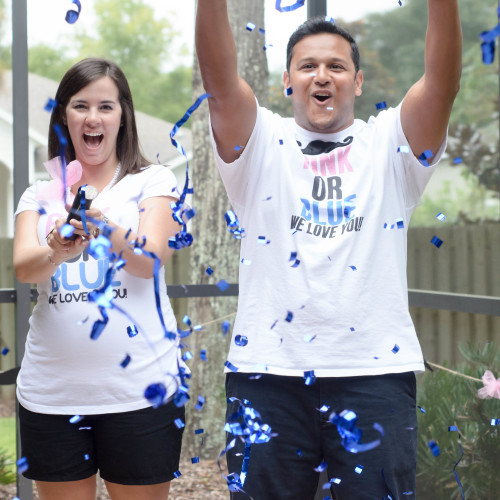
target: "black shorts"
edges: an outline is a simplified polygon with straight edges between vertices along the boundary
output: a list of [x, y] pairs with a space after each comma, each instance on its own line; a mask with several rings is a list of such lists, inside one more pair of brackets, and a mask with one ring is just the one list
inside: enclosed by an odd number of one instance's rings
[[58, 415], [34, 413], [19, 405], [20, 430], [22, 451], [22, 456], [27, 458], [28, 468], [23, 476], [33, 480], [56, 482], [81, 480], [91, 477], [99, 471], [102, 478], [107, 481], [125, 485], [147, 485], [167, 482], [173, 479], [179, 465], [183, 428], [179, 429], [173, 421], [178, 418], [184, 420], [184, 407], [178, 408], [171, 402], [156, 409], [150, 407], [128, 412], [85, 416], [79, 423], [70, 423], [71, 415]]
[[[315, 470], [324, 461], [328, 464], [327, 471], [330, 480], [336, 479], [331, 488], [324, 489], [324, 498], [329, 494], [336, 500], [381, 500], [385, 498], [404, 500], [415, 499], [415, 487], [417, 444], [416, 383], [414, 372], [388, 375], [333, 378], [317, 378], [312, 385], [306, 385], [303, 378], [263, 374], [259, 379], [248, 373], [229, 373], [226, 379], [226, 395], [249, 400], [261, 416], [262, 424], [269, 424], [276, 435], [269, 442], [251, 445], [248, 471], [242, 489], [256, 500], [313, 500], [318, 487], [319, 472]], [[337, 427], [327, 420], [332, 411], [339, 413], [346, 409], [354, 411], [358, 418], [356, 426], [362, 430], [361, 444], [368, 443], [380, 438], [382, 443], [370, 451], [351, 453], [342, 446]], [[245, 447], [240, 439], [236, 439], [236, 446], [227, 452], [228, 471], [241, 474]], [[228, 404], [227, 419], [237, 411], [238, 402]], [[231, 493], [231, 499], [248, 500], [248, 496], [241, 493]], [[373, 428], [374, 423], [381, 424], [386, 434], [381, 438], [380, 432]], [[331, 407], [327, 412], [318, 411], [324, 405]], [[231, 434], [227, 434], [228, 443], [235, 437]]]

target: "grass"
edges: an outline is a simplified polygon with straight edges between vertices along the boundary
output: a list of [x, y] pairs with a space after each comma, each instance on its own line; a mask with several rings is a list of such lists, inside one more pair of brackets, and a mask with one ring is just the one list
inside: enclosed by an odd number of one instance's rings
[[[16, 450], [16, 442], [15, 417], [5, 417], [0, 419], [0, 465], [2, 462], [2, 456], [9, 461], [5, 468], [5, 472], [9, 475], [14, 474], [14, 482], [15, 480], [16, 468], [15, 464]], [[3, 470], [0, 469], [0, 483]]]

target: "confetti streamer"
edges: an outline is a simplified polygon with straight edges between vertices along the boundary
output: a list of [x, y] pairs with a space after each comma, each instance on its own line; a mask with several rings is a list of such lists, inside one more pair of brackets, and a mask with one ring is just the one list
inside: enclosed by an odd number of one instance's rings
[[78, 20], [81, 10], [81, 4], [79, 0], [72, 0], [72, 3], [76, 5], [78, 10], [79, 11], [69, 10], [68, 10], [66, 14], [65, 19], [68, 24], [74, 24]]
[[200, 105], [206, 98], [211, 97], [207, 92], [199, 97], [187, 111], [179, 121], [175, 124], [170, 133], [170, 140], [173, 145], [186, 159], [186, 168], [185, 185], [178, 201], [172, 203], [172, 218], [181, 225], [181, 230], [174, 236], [169, 238], [169, 247], [178, 250], [185, 247], [189, 247], [192, 243], [193, 239], [192, 235], [186, 231], [188, 220], [192, 218], [195, 214], [194, 209], [183, 209], [186, 196], [193, 193], [193, 189], [189, 187], [189, 170], [188, 159], [184, 149], [180, 143], [174, 138], [180, 127], [185, 124], [191, 115]]
[[290, 12], [295, 10], [303, 6], [305, 2], [305, 0], [297, 0], [294, 4], [287, 6], [282, 6], [282, 0], [276, 0], [275, 8], [280, 12]]
[[462, 460], [464, 453], [460, 442], [461, 436], [456, 426], [450, 426], [448, 430], [450, 431], [448, 432], [456, 431], [458, 434], [458, 444], [461, 455], [457, 462], [455, 464], [453, 468], [453, 472], [459, 488], [461, 495], [462, 500], [465, 500], [465, 497], [462, 485], [458, 476], [456, 469], [461, 460]]
[[225, 425], [224, 430], [229, 433], [234, 435], [235, 437], [219, 455], [218, 460], [219, 469], [221, 470], [220, 460], [222, 456], [234, 447], [237, 439], [240, 439], [245, 445], [241, 474], [232, 473], [227, 476], [222, 475], [226, 480], [229, 490], [234, 492], [240, 491], [245, 493], [243, 489], [248, 469], [250, 458], [251, 446], [255, 444], [267, 443], [272, 437], [276, 436], [269, 425], [262, 422], [259, 412], [254, 409], [249, 401], [232, 397], [227, 400], [231, 403], [238, 402], [238, 409], [230, 415]]
[[[349, 453], [358, 453], [370, 450], [380, 445], [382, 439], [377, 439], [367, 443], [361, 444], [362, 431], [355, 425], [358, 417], [355, 412], [346, 409], [339, 414], [332, 412], [329, 417], [329, 422], [337, 426], [338, 432], [341, 438], [341, 444]], [[384, 435], [384, 430], [378, 423], [374, 423], [373, 428], [379, 432], [382, 438]]]

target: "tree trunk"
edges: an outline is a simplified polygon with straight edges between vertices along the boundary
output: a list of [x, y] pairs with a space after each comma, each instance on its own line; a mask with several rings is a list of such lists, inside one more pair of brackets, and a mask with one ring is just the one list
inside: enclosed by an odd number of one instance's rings
[[[231, 336], [231, 328], [225, 337], [221, 329], [222, 320], [218, 319], [231, 314], [227, 319], [232, 324], [237, 305], [237, 297], [190, 298], [188, 312], [193, 324], [203, 324], [218, 320], [185, 339], [194, 358], [189, 362], [192, 373], [191, 386], [189, 392], [191, 399], [186, 406], [187, 413], [184, 437], [184, 454], [214, 459], [224, 447], [225, 395], [223, 371]], [[217, 284], [222, 278], [231, 284], [238, 281], [239, 243], [228, 231], [224, 215], [231, 207], [214, 162], [208, 126], [208, 107], [206, 100], [192, 116], [193, 146], [194, 158], [190, 165], [192, 183], [194, 190], [192, 205], [198, 213], [192, 220], [191, 229], [194, 239], [190, 252], [190, 282]], [[260, 103], [267, 105], [268, 74], [266, 53], [263, 49], [265, 42], [264, 36], [257, 29], [264, 26], [264, 0], [252, 1], [228, 0], [228, 10], [238, 52], [238, 72], [252, 87]], [[197, 59], [195, 54], [193, 77], [193, 100], [204, 92]], [[201, 411], [194, 409], [199, 395], [205, 398], [205, 403]], [[246, 29], [247, 22], [255, 23], [257, 27], [252, 33]], [[200, 349], [207, 350], [207, 361], [200, 360]], [[208, 265], [215, 271], [210, 277], [205, 273]], [[204, 428], [204, 434], [194, 436], [194, 430]]]

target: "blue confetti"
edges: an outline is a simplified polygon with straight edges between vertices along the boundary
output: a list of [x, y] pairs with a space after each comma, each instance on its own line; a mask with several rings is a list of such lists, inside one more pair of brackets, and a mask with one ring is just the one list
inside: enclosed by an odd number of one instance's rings
[[285, 89], [285, 96], [288, 97], [293, 94], [293, 88], [291, 87], [287, 87], [289, 88]]
[[387, 105], [385, 101], [381, 101], [381, 102], [375, 104], [377, 110], [382, 110], [387, 108]]
[[73, 3], [77, 6], [78, 10], [79, 11], [69, 10], [68, 10], [66, 14], [65, 19], [68, 24], [73, 24], [78, 20], [81, 10], [81, 4], [79, 0], [72, 0], [72, 4]]
[[144, 395], [147, 400], [151, 403], [153, 407], [158, 408], [162, 404], [167, 392], [164, 384], [160, 383], [153, 383], [148, 386], [145, 391]]
[[433, 156], [433, 152], [429, 149], [425, 151], [419, 156], [420, 163], [426, 167], [430, 166], [427, 160]]
[[410, 151], [410, 150], [409, 146], [405, 145], [403, 145], [398, 147], [397, 152], [404, 153], [409, 153]]
[[240, 239], [244, 237], [245, 230], [240, 225], [237, 217], [234, 211], [230, 210], [225, 213], [225, 219], [228, 227], [228, 231], [232, 234], [235, 239]]
[[233, 148], [236, 152], [238, 152], [243, 149], [242, 146], [238, 145]]
[[[493, 40], [487, 42], [482, 40], [481, 46], [482, 56], [482, 60], [485, 65], [493, 64], [495, 53], [495, 41]], [[480, 34], [480, 37], [487, 36], [488, 32], [489, 31], [485, 31]]]
[[86, 460], [86, 461], [90, 459], [90, 458], [89, 454], [85, 454], [84, 456], [84, 460]]
[[199, 462], [199, 458], [197, 455], [196, 457], [192, 457], [191, 459], [191, 463], [194, 464], [200, 463]]
[[319, 411], [323, 413], [329, 410], [330, 408], [330, 406], [328, 405], [323, 405], [320, 409], [319, 407]]
[[225, 336], [228, 332], [230, 327], [230, 322], [226, 320], [227, 321], [223, 321], [221, 325], [222, 334]]
[[182, 355], [182, 360], [185, 362], [193, 358], [193, 356], [191, 352], [187, 351]]
[[422, 407], [421, 406], [417, 406], [417, 407], [424, 415], [426, 412], [426, 410]]
[[355, 331], [354, 327], [350, 327], [350, 331], [353, 332]]
[[128, 353], [122, 361], [121, 361], [120, 365], [122, 368], [126, 368], [127, 367], [131, 360], [131, 357]]
[[285, 319], [285, 321], [290, 322], [293, 320], [293, 312], [290, 311], [289, 310]]
[[256, 25], [254, 23], [248, 22], [246, 26], [246, 29], [251, 32], [252, 31], [256, 28]]
[[301, 457], [303, 456], [303, 452], [299, 449], [297, 449], [296, 452], [297, 455]]
[[281, 145], [285, 144], [284, 143], [282, 139], [279, 139], [279, 144]]
[[303, 338], [304, 342], [309, 343], [313, 341], [316, 337], [318, 335], [309, 334], [305, 334]]
[[427, 444], [433, 455], [436, 457], [440, 454], [440, 450], [438, 445], [435, 440], [430, 440]]
[[465, 497], [462, 485], [458, 476], [456, 469], [461, 460], [462, 460], [464, 453], [460, 442], [461, 436], [459, 432], [457, 427], [453, 425], [449, 427], [448, 431], [454, 431], [458, 432], [458, 444], [461, 455], [458, 460], [455, 464], [453, 468], [453, 472], [459, 488], [461, 495], [462, 500], [465, 500]]
[[181, 119], [176, 122], [170, 133], [171, 144], [186, 158], [186, 169], [185, 182], [182, 193], [178, 201], [172, 204], [172, 218], [182, 226], [180, 231], [174, 236], [169, 238], [169, 247], [178, 250], [185, 247], [189, 247], [193, 243], [193, 238], [191, 234], [187, 232], [187, 221], [195, 215], [194, 209], [183, 209], [186, 196], [193, 193], [193, 189], [189, 187], [189, 166], [187, 156], [183, 147], [174, 137], [178, 131], [187, 121], [192, 114], [206, 98], [211, 96], [206, 93], [197, 98], [195, 102], [186, 112]]
[[246, 346], [248, 343], [248, 339], [246, 336], [240, 335], [236, 335], [235, 338], [235, 344], [242, 347]]
[[29, 467], [28, 462], [26, 457], [22, 457], [16, 461], [18, 472], [20, 474], [24, 473]]
[[138, 335], [138, 329], [136, 325], [131, 325], [127, 327], [127, 333], [130, 338], [132, 338]]
[[201, 349], [200, 352], [200, 359], [203, 361], [207, 361], [207, 351], [205, 349]]
[[49, 98], [47, 101], [47, 102], [44, 107], [44, 110], [48, 112], [52, 112], [57, 106], [57, 102], [55, 99]]
[[10, 350], [6, 347], [4, 347], [1, 352], [1, 353], [4, 357], [9, 351]]
[[181, 476], [181, 473], [178, 469], [177, 471], [173, 473], [175, 478], [177, 478]]
[[73, 415], [69, 420], [70, 423], [74, 424], [79, 422], [84, 419], [83, 418], [83, 417], [79, 415]]
[[303, 6], [305, 2], [305, 0], [297, 0], [294, 4], [287, 6], [282, 6], [282, 0], [276, 0], [275, 8], [280, 12], [288, 12], [293, 11]]
[[434, 235], [431, 240], [431, 243], [437, 247], [438, 248], [440, 248], [443, 242], [443, 241], [436, 236]]
[[310, 385], [314, 384], [316, 377], [313, 369], [309, 371], [305, 371], [304, 374], [303, 378], [305, 381], [305, 385]]
[[500, 419], [496, 418], [492, 418], [491, 421], [491, 426], [498, 426], [500, 423]]
[[314, 470], [318, 472], [322, 472], [322, 471], [326, 470], [327, 466], [327, 462], [326, 461], [322, 461]]
[[[341, 438], [341, 444], [349, 453], [356, 453], [368, 451], [380, 445], [381, 441], [379, 438], [368, 443], [361, 443], [362, 431], [356, 426], [357, 418], [356, 413], [350, 410], [345, 410], [338, 414], [334, 411], [329, 417], [329, 422], [337, 426], [338, 432]], [[384, 431], [381, 425], [374, 422], [373, 427], [383, 438], [384, 434]]]
[[357, 474], [361, 474], [363, 470], [364, 467], [361, 465], [357, 465], [354, 470]]
[[392, 351], [395, 355], [398, 351], [399, 352], [400, 349], [398, 345], [396, 344], [395, 344], [392, 350]]
[[236, 373], [238, 370], [238, 368], [228, 361], [226, 361], [225, 364], [226, 367], [232, 371]]
[[442, 214], [444, 213], [439, 213], [436, 215], [436, 219], [438, 219], [440, 221], [444, 221], [446, 219], [446, 215]]
[[400, 229], [404, 228], [404, 221], [401, 217], [400, 219], [396, 219], [395, 223], [396, 223], [397, 228]]
[[204, 429], [202, 428], [198, 429], [195, 429], [194, 434], [195, 432], [195, 435], [203, 434], [204, 433]]
[[336, 23], [334, 21], [334, 18], [330, 16], [325, 16], [325, 21], [327, 22], [331, 22], [332, 24]]
[[183, 422], [181, 418], [176, 418], [174, 421], [174, 423], [178, 429], [184, 428], [185, 427], [185, 423]]
[[210, 276], [211, 275], [212, 275], [214, 271], [213, 270], [210, 266], [208, 266], [205, 272], [206, 272], [206, 274]]
[[60, 235], [64, 237], [65, 238], [70, 238], [73, 234], [75, 230], [75, 229], [72, 225], [68, 224], [64, 224], [60, 229], [59, 231]]
[[202, 409], [205, 402], [205, 398], [200, 395], [199, 395], [197, 399], [197, 404], [195, 405], [195, 409], [200, 411]]
[[226, 281], [222, 279], [217, 284], [217, 288], [218, 286], [219, 290], [223, 292], [228, 289], [230, 285]]
[[354, 271], [358, 270], [357, 269], [356, 266], [352, 265], [349, 265], [351, 266], [347, 266], [349, 267]]
[[453, 159], [453, 163], [456, 164], [461, 164], [463, 161], [461, 157], [456, 157]]

